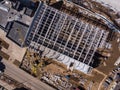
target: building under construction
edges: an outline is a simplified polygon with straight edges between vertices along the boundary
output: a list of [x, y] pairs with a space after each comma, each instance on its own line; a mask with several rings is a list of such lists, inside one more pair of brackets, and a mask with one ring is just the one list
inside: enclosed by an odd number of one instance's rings
[[39, 53], [40, 51], [44, 51], [42, 55], [51, 58], [53, 58], [58, 61], [65, 64], [65, 65], [70, 66], [72, 62], [73, 63], [73, 67], [78, 70], [83, 71], [81, 72], [87, 73], [91, 72], [93, 61], [94, 63], [93, 57], [98, 47], [103, 48], [106, 41], [107, 35], [108, 37], [108, 33], [107, 31], [100, 28], [96, 25], [96, 26], [84, 21], [78, 19], [74, 17], [55, 9], [45, 4], [41, 3], [40, 3], [33, 20], [31, 25], [29, 28], [28, 34], [26, 38], [26, 44], [29, 45], [29, 49]]

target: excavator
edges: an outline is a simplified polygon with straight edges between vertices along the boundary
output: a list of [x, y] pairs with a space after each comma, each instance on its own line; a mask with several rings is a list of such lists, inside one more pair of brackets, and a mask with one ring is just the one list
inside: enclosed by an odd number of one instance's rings
[[40, 67], [41, 70], [45, 65], [45, 64], [43, 60], [43, 59], [37, 57], [39, 56], [35, 56], [35, 59], [32, 66], [32, 74], [33, 72], [36, 76], [37, 72], [37, 71]]

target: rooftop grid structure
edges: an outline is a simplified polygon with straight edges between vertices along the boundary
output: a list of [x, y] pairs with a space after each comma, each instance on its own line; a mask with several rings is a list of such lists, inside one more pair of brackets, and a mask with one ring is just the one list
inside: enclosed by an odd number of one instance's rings
[[63, 63], [68, 66], [72, 63], [74, 63], [74, 68], [79, 70], [85, 73], [89, 73], [91, 71], [93, 62], [94, 62], [93, 57], [98, 47], [103, 47], [107, 37], [108, 33], [106, 30], [102, 30], [102, 29], [96, 26], [78, 19], [74, 17], [57, 10], [45, 4], [41, 3], [40, 4], [37, 10], [32, 23], [29, 29], [29, 32], [26, 43], [29, 45], [29, 49], [38, 52], [41, 50], [44, 51], [43, 54], [43, 55], [48, 57], [50, 58], [54, 58], [59, 61]]

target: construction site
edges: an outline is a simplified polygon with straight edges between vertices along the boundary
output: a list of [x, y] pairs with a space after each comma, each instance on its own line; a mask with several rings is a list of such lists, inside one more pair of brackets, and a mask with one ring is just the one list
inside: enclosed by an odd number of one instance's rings
[[26, 53], [21, 65], [20, 64], [20, 68], [21, 68], [37, 78], [42, 81], [59, 90], [75, 90], [73, 89], [78, 88], [84, 90], [85, 90], [89, 88], [92, 90], [96, 90], [96, 89], [99, 85], [99, 84], [104, 77], [104, 74], [100, 73], [96, 71], [94, 71], [90, 74], [92, 75], [87, 75], [75, 69], [71, 71], [71, 69], [66, 67], [67, 66], [58, 62], [53, 59], [52, 59], [45, 57], [41, 57], [37, 54], [39, 53], [35, 53], [28, 50]]
[[101, 90], [104, 90], [103, 86], [101, 89], [101, 83], [103, 83], [103, 81], [116, 66], [114, 66], [114, 64], [116, 60], [119, 56], [119, 50], [117, 49], [119, 44], [120, 43], [116, 41], [119, 39], [119, 29], [111, 25], [108, 21], [96, 14], [78, 5], [68, 1], [63, 3], [59, 2], [51, 4], [50, 5], [50, 6], [43, 4], [44, 3], [39, 4], [38, 8], [29, 31], [30, 31], [26, 40], [26, 44], [29, 45], [28, 49], [23, 59], [22, 63], [20, 67], [29, 73], [38, 78], [44, 82], [50, 85], [59, 90], [66, 90], [64, 89], [70, 90], [68, 89], [73, 90], [76, 88], [81, 88], [84, 90], [88, 89], [95, 90], [97, 88]]
[[[56, 0], [52, 0], [48, 3], [43, 0], [34, 5], [38, 6], [33, 15], [32, 9], [25, 7], [19, 12], [20, 2], [14, 3], [8, 5], [14, 5], [12, 9], [8, 10], [8, 15], [7, 13], [6, 17], [8, 21], [7, 23], [6, 20], [1, 20], [0, 24], [4, 30], [0, 32], [4, 34], [2, 34], [0, 39], [2, 48], [1, 47], [0, 56], [1, 56], [9, 61], [11, 61], [19, 67], [40, 80], [59, 90], [73, 90], [77, 89], [84, 90], [96, 90], [96, 88], [100, 90], [105, 90], [104, 87], [101, 87], [103, 82], [113, 69], [120, 65], [115, 65], [115, 63], [118, 58], [120, 54], [120, 47], [119, 43], [120, 41], [120, 37], [119, 26], [113, 23], [114, 21], [112, 15], [111, 18], [104, 13], [100, 15], [94, 12], [100, 12], [98, 7], [94, 8], [88, 8], [92, 6], [90, 0], [87, 0], [90, 2], [88, 6], [82, 5], [82, 1], [86, 0], [81, 0], [81, 2], [76, 2], [80, 0], [70, 0], [60, 1], [56, 2]], [[7, 37], [18, 45], [11, 44], [12, 42], [5, 38]], [[0, 3], [4, 6], [7, 5], [4, 0], [4, 3]], [[0, 9], [0, 12], [6, 13], [6, 11]], [[32, 0], [35, 2], [38, 0]], [[94, 2], [96, 5], [98, 4]], [[103, 6], [98, 5], [101, 7]], [[107, 9], [104, 10], [107, 11]]]
[[39, 53], [40, 52], [42, 51], [43, 52], [42, 56], [45, 56], [49, 58], [53, 58], [57, 60], [62, 63], [66, 64], [68, 67], [72, 62], [73, 64], [71, 67], [73, 66], [74, 68], [79, 70], [85, 73], [87, 73], [91, 72], [92, 66], [95, 61], [93, 61], [93, 57], [98, 47], [99, 48], [104, 48], [105, 44], [106, 44], [106, 40], [109, 32], [108, 31], [103, 29], [96, 25], [93, 25], [90, 23], [85, 22], [67, 14], [61, 12], [49, 6], [45, 5], [41, 3], [38, 8], [38, 10], [30, 27], [30, 32], [28, 35], [26, 42], [29, 46], [29, 49]]

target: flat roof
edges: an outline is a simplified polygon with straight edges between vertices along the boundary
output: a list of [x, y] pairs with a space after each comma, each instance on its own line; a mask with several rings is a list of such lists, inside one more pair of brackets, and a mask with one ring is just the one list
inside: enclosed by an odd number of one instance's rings
[[20, 22], [16, 21], [14, 21], [11, 28], [8, 33], [7, 36], [9, 38], [19, 45], [20, 46], [22, 46], [24, 43], [24, 39], [26, 34], [28, 30], [28, 26]]
[[0, 9], [0, 25], [5, 28], [5, 27], [7, 24], [8, 12], [4, 11]]

